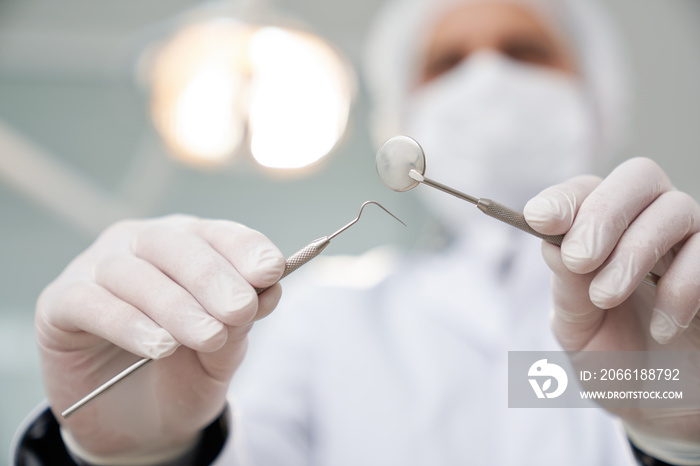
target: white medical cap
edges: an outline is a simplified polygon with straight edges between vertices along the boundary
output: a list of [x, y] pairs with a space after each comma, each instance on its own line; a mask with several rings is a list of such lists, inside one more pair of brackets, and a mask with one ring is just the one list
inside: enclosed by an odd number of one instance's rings
[[600, 129], [600, 147], [605, 155], [618, 149], [625, 139], [629, 115], [630, 84], [628, 80], [626, 58], [615, 29], [604, 12], [593, 0], [391, 0], [380, 10], [369, 32], [366, 45], [365, 75], [369, 92], [373, 102], [372, 129], [375, 142], [380, 143], [400, 131], [402, 109], [410, 90], [418, 79], [418, 66], [425, 43], [435, 23], [449, 9], [459, 4], [478, 1], [496, 1], [522, 4], [529, 7], [552, 27], [555, 32], [563, 36], [573, 50], [584, 86], [594, 106]]

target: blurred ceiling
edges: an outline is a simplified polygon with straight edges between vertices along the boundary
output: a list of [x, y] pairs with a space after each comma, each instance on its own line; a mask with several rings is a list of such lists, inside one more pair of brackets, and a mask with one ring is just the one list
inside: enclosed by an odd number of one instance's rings
[[[56, 2], [45, 0], [6, 0], [0, 3], [0, 76], [33, 77], [49, 75], [53, 78], [96, 79], [113, 79], [130, 71], [128, 66], [145, 42], [152, 38], [164, 21], [201, 3], [189, 0], [153, 0], [143, 1], [127, 0], [114, 2], [83, 0], [71, 0]], [[318, 33], [329, 38], [353, 59], [359, 56], [366, 24], [380, 2], [365, 0], [346, 1], [280, 0], [271, 6], [276, 10], [298, 19]]]

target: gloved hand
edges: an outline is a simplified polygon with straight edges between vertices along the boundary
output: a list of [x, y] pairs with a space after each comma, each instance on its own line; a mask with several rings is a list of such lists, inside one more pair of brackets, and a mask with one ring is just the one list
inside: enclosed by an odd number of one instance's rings
[[[38, 300], [35, 323], [45, 390], [55, 415], [85, 452], [104, 457], [127, 455], [138, 456], [166, 452], [195, 440], [200, 430], [216, 418], [224, 410], [227, 387], [246, 350], [246, 336], [254, 321], [270, 314], [281, 297], [281, 286], [277, 284], [258, 296], [254, 289], [274, 285], [283, 273], [285, 260], [280, 251], [263, 235], [239, 224], [184, 216], [171, 216], [147, 221], [125, 221], [110, 227], [84, 252], [71, 262], [59, 277], [45, 289]], [[64, 422], [59, 413], [135, 361], [136, 356], [158, 359], [164, 357]]]
[[[543, 243], [543, 256], [554, 274], [552, 280], [554, 307], [552, 318], [553, 331], [566, 351], [646, 351], [659, 350], [700, 351], [700, 233], [700, 205], [686, 194], [676, 191], [663, 171], [652, 160], [637, 158], [623, 163], [604, 180], [590, 176], [579, 177], [545, 190], [527, 204], [524, 212], [527, 222], [535, 229], [546, 234], [566, 234], [561, 248]], [[700, 410], [645, 409], [634, 413], [618, 411], [632, 440], [648, 454], [674, 464], [700, 464]], [[656, 289], [640, 282], [651, 269], [662, 277]]]

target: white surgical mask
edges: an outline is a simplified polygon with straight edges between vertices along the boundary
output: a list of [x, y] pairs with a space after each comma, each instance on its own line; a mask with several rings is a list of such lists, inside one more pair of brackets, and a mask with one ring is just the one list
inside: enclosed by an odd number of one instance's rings
[[[593, 118], [580, 83], [576, 78], [541, 67], [519, 63], [493, 52], [478, 52], [449, 72], [415, 91], [405, 106], [403, 131], [421, 144], [426, 154], [426, 176], [444, 184], [478, 197], [489, 198], [520, 211], [526, 202], [544, 188], [590, 170], [592, 155], [596, 147], [596, 136]], [[445, 226], [459, 231], [465, 228], [466, 218], [474, 222], [474, 217], [465, 215], [468, 204], [431, 188], [419, 190], [431, 210]]]

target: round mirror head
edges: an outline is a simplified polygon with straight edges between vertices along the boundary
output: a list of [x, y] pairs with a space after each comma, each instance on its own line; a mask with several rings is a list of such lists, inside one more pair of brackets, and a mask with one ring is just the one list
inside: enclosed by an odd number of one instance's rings
[[376, 157], [376, 169], [383, 184], [392, 190], [402, 192], [410, 190], [420, 183], [409, 176], [410, 169], [416, 170], [419, 174], [424, 175], [425, 171], [425, 158], [424, 153], [420, 145], [414, 140], [406, 136], [395, 136], [386, 141], [378, 151]]

